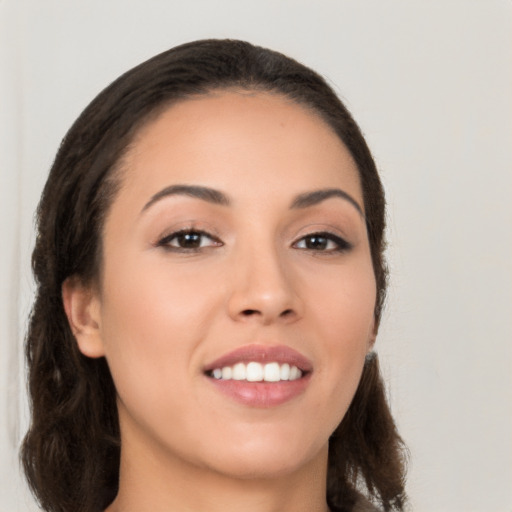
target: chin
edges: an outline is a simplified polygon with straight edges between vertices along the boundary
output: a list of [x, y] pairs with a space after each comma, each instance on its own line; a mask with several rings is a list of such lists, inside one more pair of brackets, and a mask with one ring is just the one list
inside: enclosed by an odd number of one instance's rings
[[299, 471], [312, 463], [319, 463], [327, 464], [328, 442], [319, 446], [307, 446], [307, 443], [287, 442], [272, 443], [260, 437], [256, 442], [252, 441], [245, 443], [234, 443], [230, 449], [220, 450], [211, 455], [211, 467], [224, 474], [234, 478], [243, 479], [273, 479], [288, 476]]

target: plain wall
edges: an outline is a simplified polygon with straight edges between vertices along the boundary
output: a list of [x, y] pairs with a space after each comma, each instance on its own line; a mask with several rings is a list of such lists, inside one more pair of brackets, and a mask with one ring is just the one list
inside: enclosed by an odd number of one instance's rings
[[0, 0], [0, 511], [9, 512], [36, 510], [20, 475], [16, 453], [28, 420], [21, 348], [33, 291], [29, 257], [33, 244], [33, 212], [61, 138], [82, 109], [104, 86], [133, 65], [176, 44], [204, 37], [240, 38], [287, 53], [324, 74], [335, 87], [361, 126], [372, 149], [387, 190], [389, 206], [389, 252], [392, 285], [377, 347], [388, 383], [392, 407], [411, 454], [408, 488], [414, 512], [510, 512], [512, 508], [512, 39], [512, 2], [503, 0], [260, 0], [256, 1], [224, 0], [151, 1], [143, 0]]

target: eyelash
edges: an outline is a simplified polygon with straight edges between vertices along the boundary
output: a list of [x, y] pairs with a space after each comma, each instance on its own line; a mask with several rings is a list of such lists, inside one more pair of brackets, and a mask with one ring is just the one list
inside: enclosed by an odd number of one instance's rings
[[[183, 253], [197, 253], [209, 247], [218, 247], [224, 245], [221, 241], [209, 233], [200, 229], [186, 228], [167, 235], [157, 242], [156, 246], [161, 247], [168, 251]], [[301, 237], [298, 241], [294, 242], [293, 246], [301, 250], [327, 254], [348, 252], [352, 248], [352, 244], [340, 237], [329, 232], [314, 232]], [[189, 237], [193, 235], [199, 238], [199, 246], [193, 247], [183, 247], [171, 245], [172, 241], [181, 237]], [[326, 250], [319, 250], [308, 247], [296, 247], [299, 243], [307, 240], [320, 239], [320, 244], [326, 247], [331, 242], [337, 246]], [[201, 246], [203, 238], [208, 238], [215, 243], [211, 245]]]
[[344, 239], [339, 236], [333, 234], [329, 232], [316, 232], [305, 235], [292, 245], [296, 246], [300, 242], [307, 240], [317, 239], [324, 240], [327, 245], [332, 241], [337, 247], [319, 251], [308, 247], [300, 248], [302, 250], [308, 250], [314, 252], [321, 252], [329, 254], [336, 253], [341, 253], [346, 252], [352, 249], [352, 245]]
[[199, 229], [189, 228], [185, 228], [167, 235], [157, 242], [157, 246], [173, 252], [192, 253], [198, 252], [205, 248], [205, 246], [201, 246], [201, 238], [199, 247], [180, 247], [171, 245], [171, 241], [180, 237], [185, 237], [193, 235], [198, 235], [202, 238], [208, 238], [216, 243], [212, 246], [219, 246], [223, 245], [222, 242], [208, 232]]

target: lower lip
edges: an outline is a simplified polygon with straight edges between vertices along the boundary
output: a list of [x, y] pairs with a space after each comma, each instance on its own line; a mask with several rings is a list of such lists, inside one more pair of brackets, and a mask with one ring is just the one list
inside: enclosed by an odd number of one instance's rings
[[208, 377], [211, 382], [218, 390], [241, 404], [252, 407], [267, 408], [274, 407], [285, 403], [295, 398], [303, 393], [309, 383], [310, 378], [310, 374], [293, 381], [283, 381], [271, 383], [267, 382], [255, 382], [215, 379]]

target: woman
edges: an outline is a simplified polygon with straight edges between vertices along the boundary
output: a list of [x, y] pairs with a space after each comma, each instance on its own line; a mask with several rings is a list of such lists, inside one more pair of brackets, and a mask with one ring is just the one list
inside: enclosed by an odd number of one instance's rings
[[183, 45], [157, 56], [119, 77], [86, 108], [65, 138], [55, 160], [38, 209], [38, 235], [32, 261], [38, 288], [26, 341], [33, 419], [21, 453], [28, 480], [44, 511], [234, 510], [373, 511], [372, 500], [386, 510], [402, 510], [405, 498], [403, 448], [385, 399], [376, 356], [372, 351], [385, 295], [384, 232], [384, 195], [372, 157], [355, 122], [322, 77], [283, 55], [239, 41], [206, 40]]

